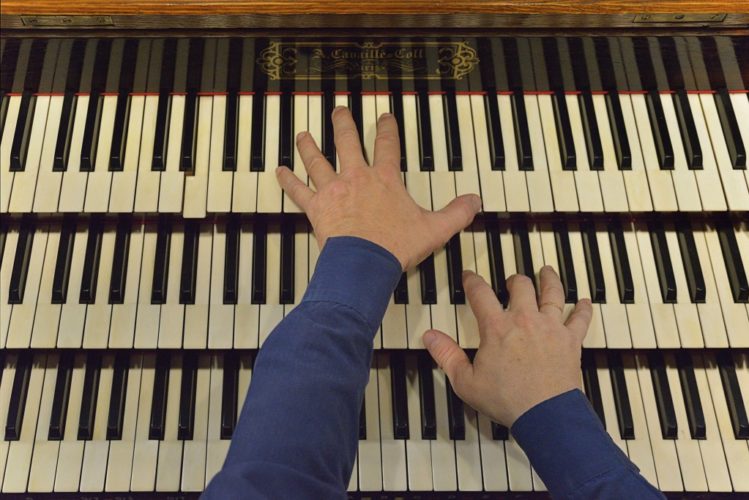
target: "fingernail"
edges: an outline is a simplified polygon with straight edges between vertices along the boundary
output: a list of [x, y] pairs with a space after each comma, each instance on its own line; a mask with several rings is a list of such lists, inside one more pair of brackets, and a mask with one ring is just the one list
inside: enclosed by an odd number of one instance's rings
[[332, 114], [332, 116], [334, 116], [341, 111], [348, 108], [345, 107], [347, 106], [336, 106], [333, 111]]
[[307, 131], [302, 131], [297, 134], [296, 139], [297, 141], [301, 141], [304, 138], [309, 134]]
[[472, 203], [473, 207], [477, 213], [478, 212], [481, 211], [482, 207], [482, 201], [480, 197], [475, 195], [472, 199]]
[[378, 121], [394, 116], [390, 113], [385, 113], [381, 114], [378, 120]]
[[434, 343], [437, 338], [437, 334], [434, 331], [430, 330], [423, 335], [422, 340], [424, 345], [427, 349]]
[[277, 166], [275, 170], [276, 175], [279, 175], [284, 167], [285, 166]]

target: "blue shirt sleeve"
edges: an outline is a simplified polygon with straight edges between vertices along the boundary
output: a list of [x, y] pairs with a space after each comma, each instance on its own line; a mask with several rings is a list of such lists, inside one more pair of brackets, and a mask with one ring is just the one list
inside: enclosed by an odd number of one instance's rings
[[204, 498], [228, 499], [235, 498], [345, 498], [358, 443], [358, 417], [371, 363], [373, 339], [402, 270], [396, 258], [384, 248], [360, 238], [336, 237], [327, 241], [319, 257], [314, 275], [300, 304], [278, 325], [265, 342], [256, 359], [251, 384], [223, 467], [206, 488]]
[[554, 498], [563, 498], [567, 499], [664, 498], [662, 494], [645, 480], [639, 473], [639, 469], [627, 458], [610, 437], [596, 414], [581, 391], [573, 390], [549, 399], [530, 409], [513, 424], [511, 431]]

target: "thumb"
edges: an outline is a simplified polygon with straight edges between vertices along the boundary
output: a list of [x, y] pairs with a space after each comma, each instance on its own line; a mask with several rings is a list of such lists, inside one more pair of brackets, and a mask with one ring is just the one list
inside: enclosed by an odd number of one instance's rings
[[436, 330], [428, 330], [422, 337], [423, 342], [430, 354], [437, 364], [446, 374], [457, 394], [463, 394], [472, 372], [473, 366], [463, 349], [459, 347], [455, 341], [443, 332]]
[[452, 236], [471, 224], [475, 215], [481, 210], [481, 198], [473, 193], [459, 196], [454, 199], [446, 206], [440, 210], [434, 212], [434, 218], [439, 221], [441, 233], [439, 236], [444, 241], [449, 240]]

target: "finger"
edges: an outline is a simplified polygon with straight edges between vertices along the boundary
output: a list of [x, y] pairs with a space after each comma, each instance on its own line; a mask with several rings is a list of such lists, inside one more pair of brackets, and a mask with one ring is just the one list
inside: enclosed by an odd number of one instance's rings
[[561, 320], [564, 305], [565, 295], [560, 278], [551, 266], [544, 266], [540, 272], [540, 289], [539, 310], [543, 313], [557, 319]]
[[507, 279], [507, 288], [509, 295], [509, 304], [508, 308], [512, 311], [518, 312], [522, 311], [537, 312], [538, 308], [536, 297], [536, 293], [532, 282], [530, 278], [524, 275], [516, 274]]
[[426, 348], [439, 367], [444, 371], [456, 393], [464, 395], [468, 386], [472, 372], [473, 367], [467, 355], [459, 345], [447, 335], [437, 330], [429, 330], [424, 334], [422, 339]]
[[435, 234], [439, 239], [441, 244], [449, 240], [452, 236], [471, 224], [475, 215], [481, 210], [481, 201], [480, 197], [474, 194], [467, 194], [454, 198], [448, 205], [432, 214], [433, 218], [436, 222]]
[[592, 304], [590, 299], [583, 299], [578, 301], [574, 309], [568, 318], [565, 324], [579, 339], [581, 343], [587, 334], [588, 328], [592, 319], [593, 311]]
[[377, 123], [377, 134], [375, 139], [373, 167], [381, 168], [392, 173], [400, 173], [400, 166], [401, 156], [397, 122], [395, 118], [392, 114], [387, 113], [381, 115]]
[[327, 184], [336, 178], [336, 174], [332, 167], [323, 155], [314, 140], [311, 134], [307, 132], [302, 132], [297, 137], [297, 147], [306, 170], [318, 190], [323, 188]]
[[277, 168], [276, 172], [277, 176], [277, 180], [280, 186], [283, 190], [299, 208], [306, 212], [309, 202], [314, 195], [313, 191], [296, 176], [289, 168], [283, 166]]
[[471, 271], [464, 271], [462, 276], [464, 289], [472, 311], [476, 317], [480, 325], [492, 315], [502, 314], [502, 307], [490, 285], [479, 275]]
[[364, 166], [366, 163], [362, 151], [362, 147], [356, 125], [348, 108], [339, 106], [334, 109], [332, 116], [332, 121], [334, 133], [334, 140], [342, 172], [353, 166]]

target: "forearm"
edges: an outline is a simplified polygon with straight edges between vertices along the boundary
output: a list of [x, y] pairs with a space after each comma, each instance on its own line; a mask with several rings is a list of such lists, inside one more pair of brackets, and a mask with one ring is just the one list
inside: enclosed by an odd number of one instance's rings
[[523, 414], [512, 426], [512, 432], [554, 498], [663, 498], [662, 494], [644, 479], [637, 468], [622, 452], [610, 438], [580, 390], [573, 390], [544, 401]]
[[251, 386], [234, 433], [224, 468], [209, 486], [207, 493], [223, 496], [243, 485], [257, 493], [275, 496], [284, 493], [314, 497], [342, 495], [348, 482], [356, 452], [358, 416], [372, 354], [372, 341], [400, 272], [400, 265], [388, 252], [363, 240], [351, 238], [335, 238], [328, 241], [319, 259], [317, 269], [303, 300], [276, 328], [266, 341], [256, 359]]

